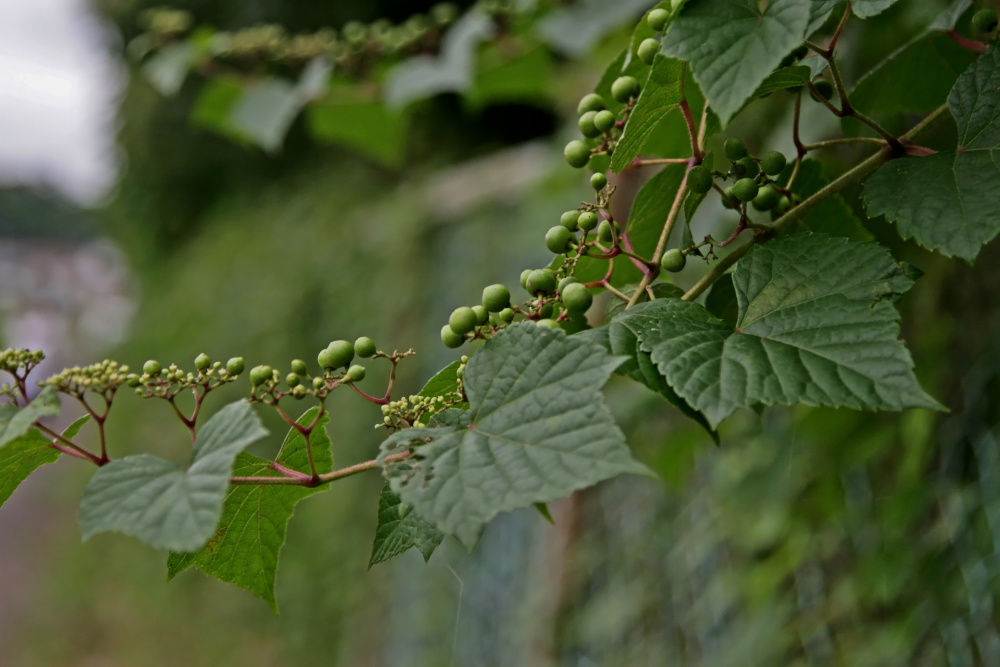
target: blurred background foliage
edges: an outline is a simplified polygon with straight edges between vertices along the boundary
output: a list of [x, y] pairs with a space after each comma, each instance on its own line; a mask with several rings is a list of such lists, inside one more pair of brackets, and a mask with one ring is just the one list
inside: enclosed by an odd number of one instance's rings
[[[638, 456], [662, 474], [662, 480], [617, 479], [552, 505], [553, 526], [532, 510], [499, 517], [470, 555], [448, 540], [426, 566], [414, 552], [367, 571], [380, 481], [376, 474], [351, 478], [300, 505], [277, 576], [280, 617], [247, 593], [192, 571], [166, 584], [164, 557], [126, 537], [105, 534], [81, 545], [72, 511], [92, 471], [71, 461], [47, 469], [3, 510], [19, 513], [4, 536], [3, 550], [17, 555], [4, 577], [19, 579], [0, 619], [0, 663], [11, 665], [499, 665], [1000, 665], [996, 606], [1000, 568], [1000, 247], [988, 245], [974, 267], [927, 253], [898, 239], [892, 228], [874, 220], [874, 235], [926, 274], [903, 301], [904, 333], [925, 386], [952, 410], [947, 416], [918, 411], [886, 415], [803, 408], [740, 414], [723, 426], [721, 447], [656, 395], [616, 377], [606, 396]], [[401, 164], [388, 166], [345, 148], [313, 141], [301, 117], [292, 124], [280, 153], [269, 154], [219, 136], [190, 120], [205, 81], [191, 76], [173, 97], [163, 97], [133, 68], [120, 106], [120, 145], [126, 162], [115, 198], [106, 206], [60, 226], [39, 223], [36, 244], [91, 244], [108, 237], [122, 250], [132, 276], [118, 290], [134, 300], [131, 329], [114, 348], [78, 345], [56, 355], [60, 363], [84, 363], [95, 350], [136, 366], [149, 357], [188, 365], [198, 352], [284, 367], [291, 358], [310, 358], [331, 339], [371, 335], [383, 349], [416, 347], [418, 355], [401, 366], [403, 391], [409, 392], [455, 356], [436, 340], [439, 327], [454, 306], [475, 302], [485, 283], [515, 283], [520, 270], [550, 261], [540, 238], [560, 213], [588, 196], [584, 179], [564, 166], [559, 148], [575, 129], [574, 105], [629, 37], [629, 21], [620, 21], [594, 48], [573, 58], [548, 54], [547, 96], [478, 107], [446, 94], [413, 105]], [[400, 22], [431, 3], [382, 0], [328, 3], [282, 0], [189, 0], [176, 3], [200, 23], [231, 30], [267, 21], [301, 31], [387, 17]], [[904, 0], [875, 20], [852, 24], [842, 43], [846, 71], [854, 80], [910, 38], [947, 3]], [[125, 398], [112, 425], [114, 454], [143, 450], [182, 459], [186, 437], [164, 407]], [[380, 439], [378, 410], [348, 396], [336, 397], [332, 430], [338, 467], [373, 457]], [[789, 98], [780, 93], [757, 105], [730, 129], [756, 148], [789, 148]], [[128, 41], [140, 33], [139, 16], [152, 2], [104, 0], [96, 7]], [[15, 191], [0, 206], [4, 239], [24, 237], [23, 216], [47, 218]], [[817, 105], [808, 105], [805, 130], [813, 141], [840, 129]], [[733, 225], [720, 208], [707, 208], [695, 221], [695, 237]], [[831, 175], [859, 156], [847, 149], [823, 155]], [[379, 374], [370, 369], [364, 387], [377, 391]]]

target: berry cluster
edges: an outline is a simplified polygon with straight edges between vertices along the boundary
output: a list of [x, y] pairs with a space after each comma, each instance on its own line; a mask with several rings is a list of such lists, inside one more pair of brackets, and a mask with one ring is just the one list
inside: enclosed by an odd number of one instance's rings
[[346, 340], [335, 340], [317, 354], [317, 363], [322, 369], [322, 375], [310, 375], [307, 363], [299, 358], [291, 361], [289, 373], [285, 374], [283, 387], [281, 373], [268, 365], [259, 365], [252, 368], [249, 375], [252, 387], [251, 400], [273, 403], [287, 396], [297, 399], [313, 396], [321, 400], [338, 386], [358, 382], [365, 378], [366, 368], [362, 365], [350, 363], [356, 358], [388, 358], [394, 363], [412, 352], [391, 355], [378, 351], [372, 338], [362, 336], [353, 343]]
[[129, 367], [112, 360], [105, 360], [101, 362], [82, 367], [78, 366], [66, 369], [40, 382], [39, 386], [53, 386], [57, 391], [81, 399], [86, 392], [90, 392], [101, 395], [110, 402], [116, 392], [120, 387], [128, 382], [128, 378], [132, 376], [129, 372]]
[[383, 423], [376, 424], [375, 428], [403, 429], [412, 427], [417, 428], [422, 428], [428, 425], [430, 417], [447, 409], [467, 402], [463, 379], [466, 367], [470, 357], [463, 355], [456, 371], [457, 381], [457, 388], [451, 393], [435, 396], [412, 395], [382, 405]]
[[241, 357], [231, 358], [224, 367], [221, 362], [213, 362], [207, 354], [201, 353], [194, 360], [196, 371], [186, 371], [174, 364], [164, 367], [159, 361], [149, 360], [144, 363], [141, 374], [127, 374], [126, 381], [129, 386], [135, 389], [136, 394], [146, 398], [162, 398], [171, 400], [181, 392], [190, 389], [202, 390], [206, 393], [218, 387], [233, 381], [243, 372], [245, 364]]

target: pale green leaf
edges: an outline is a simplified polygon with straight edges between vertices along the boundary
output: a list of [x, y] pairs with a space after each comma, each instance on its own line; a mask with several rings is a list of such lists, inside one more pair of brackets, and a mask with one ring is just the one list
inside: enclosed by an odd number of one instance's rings
[[769, 75], [760, 85], [753, 95], [754, 98], [760, 98], [780, 90], [805, 86], [814, 76], [810, 67], [803, 65], [795, 65], [776, 70]]
[[520, 322], [492, 337], [469, 362], [464, 378], [470, 411], [449, 410], [437, 416], [440, 428], [409, 429], [390, 436], [381, 447], [379, 459], [384, 464], [387, 456], [412, 450], [410, 459], [385, 467], [393, 489], [414, 511], [445, 533], [454, 535], [471, 549], [485, 524], [502, 512], [562, 498], [573, 491], [623, 473], [650, 474], [647, 468], [634, 459], [604, 403], [599, 389], [622, 360], [607, 356], [599, 345], [559, 331]]
[[289, 128], [303, 106], [303, 101], [292, 83], [283, 79], [273, 78], [263, 80], [245, 91], [232, 109], [228, 122], [239, 133], [270, 153], [279, 151]]
[[150, 83], [159, 93], [165, 96], [172, 96], [180, 90], [191, 69], [198, 59], [198, 51], [193, 41], [186, 40], [160, 47], [156, 52], [142, 67], [143, 72]]
[[60, 452], [52, 446], [52, 442], [37, 429], [31, 430], [9, 443], [4, 448], [0, 449], [0, 507], [6, 502], [22, 482], [32, 473], [43, 465], [55, 462], [60, 457]]
[[[280, 554], [285, 542], [288, 523], [299, 501], [329, 487], [310, 488], [299, 486], [261, 485], [231, 485], [227, 492], [219, 525], [214, 535], [199, 551], [191, 553], [171, 553], [167, 559], [168, 580], [193, 566], [212, 576], [245, 589], [267, 602], [277, 614], [275, 583]], [[277, 458], [277, 463], [299, 472], [309, 473], [310, 469], [305, 438], [296, 428], [290, 428]], [[333, 470], [332, 443], [326, 430], [330, 415], [326, 412], [311, 433], [311, 443], [317, 471], [322, 474]], [[282, 477], [269, 461], [242, 451], [236, 459], [232, 475], [239, 477]], [[316, 420], [319, 408], [311, 408], [297, 420], [300, 425], [309, 426]]]
[[418, 516], [408, 504], [404, 503], [398, 495], [392, 491], [390, 483], [386, 483], [381, 492], [378, 510], [378, 522], [369, 567], [394, 557], [414, 547], [419, 549], [426, 562], [443, 539], [444, 534], [432, 525]]
[[581, 0], [552, 12], [541, 21], [536, 28], [538, 36], [550, 46], [565, 55], [576, 58], [589, 53], [601, 38], [618, 26], [648, 9], [655, 3], [651, 0], [621, 0], [610, 3], [605, 0]]
[[58, 415], [60, 410], [60, 403], [58, 394], [54, 387], [47, 386], [26, 406], [19, 408], [12, 404], [6, 403], [0, 404], [0, 449], [19, 438], [28, 432], [36, 421], [42, 417]]
[[114, 461], [99, 469], [86, 488], [80, 511], [80, 521], [84, 540], [100, 532], [118, 531], [135, 537], [152, 546], [177, 551], [193, 551], [201, 548], [214, 533], [218, 525], [234, 461], [238, 453], [267, 434], [251, 405], [244, 400], [224, 407], [200, 429], [191, 465], [186, 469], [176, 464], [151, 455], [136, 455]]
[[656, 127], [668, 114], [678, 108], [682, 98], [681, 91], [681, 83], [685, 73], [683, 64], [677, 60], [657, 55], [648, 78], [630, 114], [622, 136], [615, 149], [611, 162], [611, 169], [616, 172], [622, 172], [641, 152], [645, 143]]
[[882, 166], [865, 184], [863, 198], [869, 216], [884, 215], [895, 224], [902, 238], [911, 238], [924, 247], [972, 262], [984, 244], [1000, 233], [1000, 216], [996, 216], [996, 204], [1000, 199], [1000, 166], [997, 152], [1000, 148], [1000, 50], [994, 45], [960, 76], [949, 96], [948, 104], [958, 127], [959, 149], [926, 157], [898, 159]]
[[740, 311], [735, 330], [697, 304], [678, 300], [658, 300], [645, 306], [645, 314], [657, 318], [657, 326], [645, 328], [640, 341], [672, 388], [716, 426], [740, 407], [805, 404], [872, 410], [899, 410], [912, 407], [941, 408], [918, 385], [909, 353], [899, 339], [899, 316], [892, 302], [912, 285], [911, 275], [880, 246], [811, 234], [793, 234], [754, 248], [737, 265], [732, 277]]
[[810, 14], [810, 5], [800, 0], [772, 0], [762, 12], [755, 0], [689, 0], [665, 37], [663, 53], [691, 63], [695, 77], [724, 126], [787, 54], [802, 42]]

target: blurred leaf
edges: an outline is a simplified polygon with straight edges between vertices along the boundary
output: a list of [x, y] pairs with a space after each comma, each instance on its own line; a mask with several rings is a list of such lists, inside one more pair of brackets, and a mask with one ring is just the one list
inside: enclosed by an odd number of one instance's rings
[[80, 522], [84, 540], [100, 532], [117, 531], [133, 536], [154, 547], [182, 551], [199, 550], [215, 532], [221, 515], [234, 461], [238, 453], [267, 434], [249, 402], [242, 400], [224, 407], [200, 429], [191, 465], [188, 469], [151, 455], [135, 455], [116, 460], [100, 468], [87, 485], [80, 511]]
[[426, 562], [443, 539], [444, 535], [431, 524], [422, 519], [392, 491], [390, 483], [386, 483], [381, 492], [378, 510], [378, 524], [372, 550], [369, 567], [394, 557], [414, 547], [418, 549]]
[[43, 465], [55, 462], [60, 457], [60, 452], [52, 446], [52, 442], [37, 429], [32, 429], [0, 449], [0, 508], [7, 501], [21, 483], [35, 471]]
[[172, 96], [180, 90], [192, 67], [198, 61], [198, 51], [193, 41], [185, 40], [161, 47], [142, 67], [143, 72], [150, 83], [159, 93], [165, 96]]
[[[471, 407], [468, 412], [453, 410], [438, 415], [451, 425], [434, 428], [406, 429], [384, 440], [379, 456], [394, 491], [424, 518], [471, 549], [484, 525], [499, 513], [561, 498], [573, 491], [623, 473], [650, 474], [646, 467], [634, 460], [602, 399], [600, 388], [621, 361], [607, 356], [599, 345], [530, 323], [514, 324], [490, 339], [468, 363], [464, 380]], [[386, 456], [411, 450], [415, 456], [398, 464], [385, 464]]]
[[754, 93], [752, 98], [761, 98], [779, 90], [803, 86], [812, 80], [814, 75], [810, 67], [802, 65], [796, 65], [778, 69], [770, 74], [760, 85]]
[[271, 154], [279, 151], [289, 128], [303, 106], [295, 85], [283, 79], [271, 78], [262, 81], [254, 85], [245, 92], [235, 104], [228, 119], [228, 123], [241, 134]]
[[365, 99], [349, 86], [337, 86], [321, 100], [307, 109], [307, 117], [311, 133], [318, 139], [347, 146], [385, 165], [398, 166], [404, 157], [406, 134], [406, 120], [401, 113], [388, 109], [379, 102]]
[[552, 99], [553, 77], [551, 57], [546, 49], [539, 47], [531, 48], [512, 58], [502, 50], [496, 42], [486, 43], [480, 54], [477, 73], [474, 84], [465, 97], [467, 103], [474, 107], [481, 108], [495, 103], [510, 102], [546, 102]]
[[420, 55], [412, 57], [396, 66], [387, 73], [383, 86], [384, 101], [392, 109], [399, 109], [414, 101], [447, 92], [462, 93], [469, 89], [473, 82], [476, 65], [476, 50], [479, 44], [493, 35], [495, 30], [492, 18], [477, 10], [468, 12], [453, 25], [443, 37], [439, 56]]
[[735, 329], [739, 311], [739, 307], [732, 274], [730, 273], [723, 276], [713, 284], [711, 290], [705, 300], [705, 307], [712, 315], [721, 320], [728, 326]]
[[[281, 551], [285, 543], [288, 523], [298, 502], [309, 496], [329, 489], [329, 485], [317, 488], [274, 485], [230, 485], [227, 492], [218, 528], [210, 540], [199, 551], [188, 553], [170, 553], [167, 562], [168, 580], [193, 566], [209, 575], [247, 590], [267, 602], [276, 614], [278, 610], [274, 592], [276, 576]], [[299, 472], [309, 473], [310, 469], [305, 437], [296, 428], [290, 428], [276, 460], [283, 466]], [[333, 471], [332, 443], [326, 429], [330, 420], [329, 413], [325, 413], [311, 434], [313, 457], [318, 472], [322, 474]], [[282, 473], [273, 469], [271, 462], [242, 451], [236, 459], [231, 476], [246, 477], [283, 477]], [[319, 408], [313, 407], [296, 420], [300, 425], [308, 426], [315, 421]]]
[[604, 0], [580, 0], [568, 6], [555, 10], [541, 21], [536, 28], [538, 36], [554, 49], [569, 57], [578, 58], [590, 52], [600, 39], [622, 24], [632, 19], [645, 10], [650, 9], [651, 0], [621, 0], [617, 2], [609, 3]]
[[22, 408], [9, 403], [0, 404], [0, 449], [26, 434], [36, 421], [42, 417], [58, 415], [60, 411], [60, 400], [55, 387], [45, 386], [32, 401]]

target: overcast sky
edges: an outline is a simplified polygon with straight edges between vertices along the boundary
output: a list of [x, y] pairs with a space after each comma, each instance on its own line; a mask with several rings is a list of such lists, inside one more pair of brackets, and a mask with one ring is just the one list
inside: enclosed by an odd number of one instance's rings
[[117, 162], [114, 143], [115, 101], [121, 89], [124, 70], [110, 54], [109, 45], [116, 38], [88, 12], [86, 0], [0, 0], [0, 184], [45, 182], [54, 186], [78, 202], [86, 204], [96, 203], [108, 192], [114, 180]]

